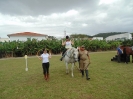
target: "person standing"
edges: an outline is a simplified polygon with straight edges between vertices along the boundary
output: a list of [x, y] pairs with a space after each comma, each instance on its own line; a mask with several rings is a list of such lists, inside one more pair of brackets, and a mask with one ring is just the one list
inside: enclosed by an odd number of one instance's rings
[[119, 64], [121, 61], [121, 56], [123, 52], [120, 47], [120, 45], [119, 45], [116, 50], [117, 50], [117, 57], [118, 55], [117, 60]]
[[51, 53], [48, 53], [46, 49], [44, 49], [43, 52], [40, 57], [38, 56], [39, 59], [42, 60], [42, 65], [44, 77], [45, 80], [48, 80], [49, 78], [49, 69], [50, 63], [49, 62], [49, 58], [51, 58]]
[[62, 40], [62, 46], [65, 46], [65, 48], [62, 53], [62, 57], [60, 59], [62, 62], [63, 57], [64, 59], [65, 53], [69, 48], [71, 48], [74, 43], [69, 39], [69, 36], [66, 36], [66, 41], [63, 42]]
[[88, 67], [90, 63], [90, 58], [89, 54], [87, 50], [85, 50], [85, 46], [83, 45], [82, 45], [79, 51], [79, 58], [80, 56], [79, 64], [82, 75], [83, 78], [84, 76], [84, 70], [86, 74], [86, 80], [87, 80], [91, 79], [89, 78], [89, 74]]

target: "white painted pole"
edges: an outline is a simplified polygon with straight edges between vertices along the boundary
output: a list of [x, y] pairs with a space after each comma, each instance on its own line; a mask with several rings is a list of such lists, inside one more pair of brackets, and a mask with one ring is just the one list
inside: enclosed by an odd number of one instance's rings
[[26, 65], [25, 71], [28, 71], [27, 60], [27, 55], [25, 55]]

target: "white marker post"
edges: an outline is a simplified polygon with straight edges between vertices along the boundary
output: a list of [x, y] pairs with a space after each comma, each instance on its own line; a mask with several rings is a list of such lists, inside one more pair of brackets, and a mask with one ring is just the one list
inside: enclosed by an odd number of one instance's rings
[[26, 65], [25, 71], [28, 71], [27, 60], [27, 55], [25, 55]]

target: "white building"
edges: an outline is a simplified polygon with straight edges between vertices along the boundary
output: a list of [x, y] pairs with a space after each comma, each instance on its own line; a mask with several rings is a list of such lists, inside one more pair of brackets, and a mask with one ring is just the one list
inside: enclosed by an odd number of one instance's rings
[[22, 41], [27, 41], [27, 39], [31, 39], [32, 41], [32, 39], [43, 40], [47, 40], [48, 36], [48, 35], [41, 34], [37, 33], [29, 32], [24, 32], [20, 33], [10, 34], [6, 35], [10, 38], [10, 41], [12, 41], [16, 40], [17, 42], [17, 40]]
[[103, 40], [103, 37], [93, 37], [92, 40]]
[[109, 40], [119, 40], [132, 39], [132, 35], [129, 33], [122, 33], [124, 34], [120, 34], [109, 36], [106, 38], [104, 39]]
[[8, 42], [9, 40], [9, 38], [1, 38], [0, 36], [0, 42], [6, 42], [4, 41]]

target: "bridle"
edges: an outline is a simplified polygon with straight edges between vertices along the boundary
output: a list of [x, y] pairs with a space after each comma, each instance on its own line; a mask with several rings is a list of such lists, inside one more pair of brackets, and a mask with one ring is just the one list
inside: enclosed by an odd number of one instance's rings
[[[77, 59], [78, 61], [78, 58], [75, 58], [74, 55], [74, 49], [72, 47], [69, 51], [69, 52], [66, 53], [66, 56], [72, 59], [76, 60]], [[71, 52], [69, 56], [68, 53], [70, 52]]]

